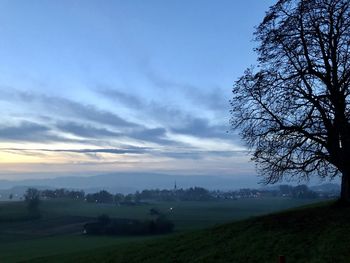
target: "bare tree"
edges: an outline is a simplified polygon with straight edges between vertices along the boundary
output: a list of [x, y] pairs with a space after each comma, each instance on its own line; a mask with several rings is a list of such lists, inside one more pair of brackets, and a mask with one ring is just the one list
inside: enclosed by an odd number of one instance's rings
[[38, 189], [34, 188], [28, 188], [24, 196], [25, 197], [25, 201], [27, 204], [28, 211], [30, 215], [36, 217], [40, 217], [39, 205], [40, 203], [40, 192]]
[[269, 9], [262, 23], [258, 26], [255, 34], [258, 45], [258, 65], [246, 70], [245, 74], [235, 83], [231, 103], [231, 123], [234, 129], [239, 129], [244, 140], [253, 152], [253, 159], [257, 164], [258, 168], [266, 183], [275, 183], [285, 177], [296, 177], [300, 179], [307, 179], [312, 175], [333, 178], [341, 175], [341, 201], [350, 202], [350, 104], [350, 4], [349, 0], [280, 0]]

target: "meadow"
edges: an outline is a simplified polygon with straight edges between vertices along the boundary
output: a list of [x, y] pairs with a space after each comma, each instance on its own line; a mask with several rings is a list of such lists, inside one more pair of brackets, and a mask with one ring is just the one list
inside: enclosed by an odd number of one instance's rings
[[98, 248], [89, 251], [69, 253], [36, 259], [32, 261], [37, 263], [54, 262], [82, 262], [87, 263], [91, 262], [140, 263], [191, 263], [195, 262], [206, 263], [227, 263], [231, 262], [240, 263], [277, 263], [280, 255], [285, 256], [286, 262], [309, 263], [326, 263], [335, 262], [348, 263], [350, 255], [350, 238], [349, 234], [350, 228], [350, 207], [341, 205], [333, 201], [314, 204], [284, 211], [256, 217], [195, 231], [181, 233], [143, 242], [121, 243], [117, 245]]
[[316, 200], [277, 198], [245, 199], [225, 201], [195, 202], [155, 202], [134, 206], [119, 206], [108, 204], [97, 204], [80, 201], [60, 199], [56, 200], [46, 200], [41, 202], [40, 207], [42, 218], [34, 220], [26, 220], [27, 211], [24, 202], [0, 202], [0, 262], [19, 262], [41, 257], [89, 251], [93, 249], [101, 249], [112, 246], [119, 247], [134, 245], [147, 240], [156, 240], [165, 236], [114, 237], [106, 236], [89, 236], [83, 235], [83, 225], [94, 220], [98, 215], [105, 214], [115, 218], [149, 219], [153, 216], [149, 212], [150, 208], [155, 208], [167, 215], [167, 217], [175, 223], [175, 233], [169, 236], [192, 231], [260, 215], [267, 214], [281, 210], [308, 204]]

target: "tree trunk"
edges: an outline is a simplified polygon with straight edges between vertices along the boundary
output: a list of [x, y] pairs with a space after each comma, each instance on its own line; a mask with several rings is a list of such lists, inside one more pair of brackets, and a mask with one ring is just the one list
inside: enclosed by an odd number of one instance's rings
[[342, 173], [341, 188], [340, 200], [342, 203], [346, 203], [350, 204], [350, 169], [348, 169]]

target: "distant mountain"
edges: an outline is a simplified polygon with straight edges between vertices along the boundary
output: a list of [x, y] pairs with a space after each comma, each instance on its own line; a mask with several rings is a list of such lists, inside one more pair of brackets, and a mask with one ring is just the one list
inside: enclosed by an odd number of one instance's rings
[[215, 176], [191, 175], [187, 176], [181, 175], [175, 175], [151, 173], [110, 173], [99, 175], [86, 177], [78, 176], [72, 176], [58, 177], [50, 179], [30, 179], [18, 181], [0, 180], [0, 189], [7, 189], [20, 186], [42, 188], [59, 188], [82, 189], [88, 192], [95, 192], [104, 189], [112, 192], [129, 193], [146, 189], [173, 189], [176, 181], [177, 188], [187, 188], [196, 186], [206, 188], [210, 190], [233, 190], [246, 187], [253, 188], [259, 188], [256, 176]]

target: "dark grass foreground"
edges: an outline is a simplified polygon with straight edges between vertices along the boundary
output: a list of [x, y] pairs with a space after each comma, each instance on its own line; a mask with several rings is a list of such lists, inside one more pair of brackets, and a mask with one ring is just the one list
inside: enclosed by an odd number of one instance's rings
[[350, 207], [337, 206], [334, 202], [321, 205], [283, 212], [266, 216], [254, 218], [205, 230], [167, 237], [141, 243], [123, 244], [119, 246], [93, 250], [78, 254], [59, 255], [55, 257], [43, 258], [35, 262], [151, 262], [224, 262], [261, 263], [272, 262], [276, 263], [279, 255], [285, 255], [288, 263], [303, 262], [307, 263], [336, 262], [350, 262]]

